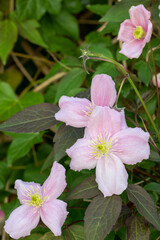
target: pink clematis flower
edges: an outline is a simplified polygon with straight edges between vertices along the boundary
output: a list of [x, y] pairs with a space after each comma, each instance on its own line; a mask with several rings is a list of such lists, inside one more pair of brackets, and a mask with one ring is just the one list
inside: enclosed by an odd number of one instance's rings
[[144, 159], [148, 159], [150, 152], [149, 143], [148, 145], [149, 134], [145, 132], [140, 128], [129, 128], [124, 124], [124, 120], [121, 114], [117, 111], [108, 107], [100, 107], [96, 106], [89, 120], [85, 133], [84, 138], [78, 139], [76, 143], [70, 148], [65, 152], [70, 156], [71, 160], [70, 166], [72, 170], [79, 171], [85, 169], [91, 169], [96, 167], [96, 181], [98, 185], [99, 190], [104, 194], [104, 197], [110, 196], [114, 194], [120, 194], [126, 189], [128, 184], [127, 181], [128, 175], [125, 169], [124, 164], [136, 164]]
[[130, 59], [134, 58], [138, 58], [141, 54], [144, 47], [146, 43], [150, 41], [151, 36], [152, 32], [152, 24], [150, 20], [149, 20], [151, 15], [149, 11], [148, 12], [142, 4], [137, 6], [132, 6], [129, 11], [130, 17], [131, 18], [126, 20], [122, 23], [121, 24], [118, 36], [118, 40], [122, 41], [123, 42], [121, 51], [119, 52], [125, 55]]
[[44, 183], [42, 188], [40, 184], [32, 182], [24, 182], [21, 180], [16, 180], [15, 187], [17, 190], [18, 197], [22, 205], [13, 211], [5, 223], [4, 229], [12, 238], [16, 239], [30, 235], [31, 230], [35, 228], [39, 224], [40, 217], [46, 226], [53, 232], [55, 236], [61, 235], [61, 228], [66, 218], [68, 213], [66, 210], [67, 204], [62, 201], [57, 199], [64, 190], [66, 186], [65, 171], [64, 167], [56, 162], [54, 162], [50, 175]]
[[55, 115], [55, 117], [57, 120], [65, 122], [67, 126], [68, 125], [75, 127], [85, 127], [90, 116], [93, 110], [96, 105], [101, 106], [108, 106], [112, 107], [116, 99], [116, 93], [115, 84], [111, 77], [109, 75], [103, 74], [99, 74], [94, 77], [92, 81], [91, 88], [91, 103], [88, 99], [82, 98], [72, 97], [62, 96], [59, 101], [59, 105], [60, 109]]
[[[157, 76], [158, 88], [160, 88], [160, 73], [158, 73]], [[156, 79], [155, 74], [152, 79], [153, 85], [156, 86]]]

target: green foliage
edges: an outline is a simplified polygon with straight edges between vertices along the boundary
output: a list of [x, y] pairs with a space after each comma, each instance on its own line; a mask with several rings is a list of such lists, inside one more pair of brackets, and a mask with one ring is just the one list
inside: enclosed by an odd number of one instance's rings
[[7, 159], [8, 164], [11, 164], [18, 159], [26, 155], [30, 150], [34, 144], [42, 142], [42, 134], [38, 133], [29, 133], [27, 134], [18, 134], [14, 139], [10, 145], [8, 150]]
[[[160, 227], [159, 209], [160, 203], [159, 167], [160, 159], [160, 144], [147, 116], [142, 103], [124, 74], [117, 66], [110, 62], [94, 59], [87, 60], [87, 55], [80, 58], [81, 50], [85, 48], [94, 53], [113, 59], [124, 66], [139, 92], [159, 132], [160, 120], [157, 91], [152, 82], [153, 75], [160, 72], [160, 56], [159, 41], [160, 23], [158, 2], [149, 0], [125, 0], [121, 1], [87, 0], [1, 0], [0, 9], [0, 138], [0, 207], [8, 218], [11, 212], [20, 204], [17, 199], [14, 184], [16, 179], [21, 179], [28, 182], [36, 182], [42, 185], [47, 178], [54, 161], [58, 161], [65, 167], [67, 186], [60, 199], [66, 202], [68, 206], [67, 210], [69, 213], [62, 229], [63, 235], [57, 237], [45, 226], [40, 222], [39, 226], [33, 230], [30, 236], [25, 237], [26, 240], [43, 240], [47, 239], [68, 240], [119, 240], [148, 239], [153, 240], [158, 239]], [[70, 169], [70, 159], [66, 154], [66, 149], [70, 148], [78, 139], [84, 137], [84, 129], [67, 126], [56, 121], [54, 116], [58, 109], [58, 100], [63, 96], [77, 97], [90, 99], [90, 89], [92, 78], [97, 74], [109, 74], [115, 82], [118, 95], [117, 108], [125, 108], [126, 121], [129, 127], [141, 127], [150, 134], [151, 152], [149, 158], [135, 165], [126, 165], [128, 176], [128, 182], [132, 184], [119, 196], [115, 195], [104, 198], [97, 186], [95, 169], [76, 171]], [[135, 5], [143, 4], [151, 13], [151, 21], [153, 25], [153, 32], [150, 44], [146, 45], [139, 59], [129, 59], [124, 55], [119, 53], [121, 45], [117, 38], [121, 22], [129, 17], [129, 8]], [[151, 44], [153, 51], [153, 59], [150, 49]]]
[[0, 21], [0, 37], [0, 57], [4, 65], [6, 62], [8, 55], [12, 49], [17, 38], [17, 28], [14, 22], [10, 20], [3, 20], [5, 21]]

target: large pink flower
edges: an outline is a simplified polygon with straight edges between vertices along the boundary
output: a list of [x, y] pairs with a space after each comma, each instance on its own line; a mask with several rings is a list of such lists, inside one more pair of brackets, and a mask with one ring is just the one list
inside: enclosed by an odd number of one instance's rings
[[84, 138], [78, 140], [71, 148], [66, 151], [71, 159], [70, 168], [76, 171], [79, 171], [83, 169], [91, 169], [96, 167], [96, 182], [98, 183], [98, 187], [105, 197], [110, 196], [114, 194], [121, 194], [127, 187], [127, 181], [128, 175], [126, 171], [123, 163], [128, 164], [134, 164], [148, 158], [150, 153], [150, 150], [148, 142], [149, 134], [145, 132], [139, 128], [128, 128], [125, 124], [122, 114], [117, 111], [108, 107], [102, 107], [96, 106], [88, 122], [84, 137]]
[[125, 55], [130, 59], [134, 58], [138, 58], [140, 56], [145, 45], [150, 40], [152, 32], [152, 24], [150, 20], [149, 21], [150, 15], [151, 15], [149, 11], [147, 11], [143, 5], [140, 5], [136, 6], [132, 6], [129, 11], [130, 17], [131, 18], [126, 20], [121, 24], [118, 36], [118, 40], [122, 41], [123, 42], [121, 51], [119, 52]]
[[64, 190], [66, 186], [65, 171], [64, 167], [56, 162], [54, 162], [50, 175], [44, 183], [42, 187], [38, 183], [30, 182], [24, 182], [21, 180], [16, 180], [15, 187], [17, 190], [18, 197], [22, 205], [13, 211], [5, 223], [4, 229], [12, 238], [16, 239], [30, 235], [31, 230], [36, 227], [41, 217], [42, 220], [47, 227], [53, 232], [55, 236], [61, 235], [61, 228], [65, 220], [68, 213], [66, 210], [67, 204], [62, 201], [57, 199]]
[[82, 98], [72, 97], [62, 96], [59, 101], [59, 105], [60, 109], [55, 115], [55, 117], [57, 120], [65, 122], [68, 125], [75, 127], [85, 127], [90, 116], [93, 110], [96, 105], [101, 106], [108, 106], [112, 107], [116, 99], [116, 93], [115, 84], [111, 77], [108, 75], [104, 74], [100, 74], [95, 76], [92, 81], [91, 88], [91, 103], [88, 99]]

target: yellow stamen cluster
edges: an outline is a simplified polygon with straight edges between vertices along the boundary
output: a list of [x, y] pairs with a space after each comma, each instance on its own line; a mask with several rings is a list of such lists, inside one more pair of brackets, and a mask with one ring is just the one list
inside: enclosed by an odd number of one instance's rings
[[93, 149], [92, 154], [91, 152], [91, 157], [95, 157], [96, 159], [101, 158], [99, 157], [106, 155], [104, 156], [108, 155], [109, 152], [112, 146], [112, 139], [110, 138], [110, 134], [106, 135], [108, 136], [103, 137], [101, 133], [96, 139], [90, 141], [91, 145], [88, 146]]
[[43, 203], [45, 199], [45, 197], [44, 199], [40, 193], [40, 189], [39, 187], [35, 188], [32, 187], [34, 186], [29, 186], [31, 187], [31, 191], [30, 189], [26, 190], [26, 195], [24, 196], [28, 196], [30, 199], [28, 200], [24, 200], [25, 204], [31, 206], [36, 207], [34, 208], [39, 208]]
[[91, 114], [95, 106], [94, 103], [90, 103], [89, 106], [86, 106], [86, 110], [83, 110], [83, 112], [84, 112], [86, 117], [89, 117]]
[[134, 31], [133, 34], [134, 38], [137, 39], [141, 39], [145, 38], [146, 33], [143, 28], [142, 26], [137, 26]]

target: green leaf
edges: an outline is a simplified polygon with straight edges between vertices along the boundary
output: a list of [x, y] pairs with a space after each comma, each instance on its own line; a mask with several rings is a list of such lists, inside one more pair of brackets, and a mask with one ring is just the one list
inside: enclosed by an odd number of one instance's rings
[[40, 236], [39, 240], [64, 240], [64, 237], [62, 236], [56, 236], [58, 237], [54, 236], [55, 235], [51, 232], [49, 232], [45, 233], [41, 238]]
[[[108, 10], [106, 14], [100, 21], [103, 22], [107, 21], [114, 22], [119, 22], [124, 20], [128, 18], [129, 18], [129, 10], [131, 6], [135, 6], [140, 4], [140, 1], [138, 0], [131, 0], [133, 1], [128, 0], [124, 0], [118, 3], [114, 6], [112, 6], [112, 8]], [[143, 4], [146, 8], [151, 2], [151, 0], [141, 0], [141, 4]]]
[[26, 155], [31, 149], [34, 144], [42, 142], [42, 134], [38, 133], [31, 133], [27, 134], [21, 134], [16, 137], [12, 142], [9, 147], [7, 155], [7, 160], [9, 164], [11, 164], [18, 159]]
[[44, 5], [47, 11], [51, 14], [59, 14], [61, 9], [61, 4], [62, 0], [53, 0], [55, 1], [51, 0], [44, 0], [46, 1], [42, 0], [44, 3]]
[[153, 191], [159, 194], [160, 196], [160, 184], [155, 182], [151, 182], [151, 183], [146, 184], [144, 188], [145, 190], [149, 191]]
[[18, 25], [19, 32], [22, 36], [30, 41], [35, 44], [37, 44], [45, 48], [49, 48], [48, 47], [43, 40], [40, 34], [37, 29], [38, 26], [39, 28], [39, 23], [35, 20], [27, 20], [23, 22], [19, 22]]
[[54, 137], [53, 141], [55, 142], [54, 147], [54, 159], [55, 161], [59, 161], [60, 159], [66, 155], [66, 149], [71, 147], [76, 141], [78, 138], [82, 138], [83, 136], [83, 129], [79, 128], [75, 128], [68, 126], [67, 127], [64, 123], [63, 125], [61, 125]]
[[0, 21], [0, 52], [0, 56], [2, 60], [3, 64], [5, 64], [7, 59], [8, 54], [9, 54], [13, 47], [15, 42], [16, 42], [17, 36], [17, 28], [14, 22], [10, 20], [3, 20], [5, 21]]
[[147, 224], [146, 223], [145, 219], [141, 216], [131, 216], [127, 221], [127, 240], [147, 240], [151, 239], [149, 238], [150, 232]]
[[34, 19], [40, 19], [45, 12], [47, 10], [44, 7], [44, 3], [46, 0], [16, 0], [16, 9], [18, 17], [20, 21], [33, 18]]
[[67, 11], [71, 12], [72, 13], [79, 13], [83, 8], [83, 6], [81, 0], [73, 0], [75, 1], [68, 0], [64, 0], [64, 8], [68, 10]]
[[75, 88], [79, 88], [83, 82], [85, 78], [86, 74], [84, 70], [85, 69], [79, 68], [75, 68], [69, 72], [68, 73], [60, 82], [58, 86], [55, 98], [55, 102], [58, 102], [59, 98], [63, 95], [68, 95], [68, 92]]
[[26, 108], [22, 111], [13, 116], [2, 124], [0, 126], [0, 131], [4, 131], [22, 133], [37, 132], [42, 131], [51, 127], [57, 123], [57, 122], [54, 117], [55, 113], [58, 111], [58, 107], [52, 104], [46, 103], [41, 103], [43, 104], [39, 104], [31, 106]]
[[44, 102], [44, 98], [43, 95], [37, 92], [28, 92], [27, 94], [20, 99], [20, 103], [22, 104], [23, 108], [25, 108], [33, 105], [42, 103]]
[[111, 76], [113, 78], [115, 78], [118, 74], [116, 70], [115, 69], [114, 65], [111, 63], [104, 62], [104, 63], [99, 64], [99, 65], [96, 69], [96, 71], [94, 75], [99, 74], [107, 74]]
[[33, 181], [37, 183], [40, 183], [42, 186], [43, 184], [47, 178], [49, 176], [45, 173], [42, 173], [41, 171], [41, 167], [38, 166], [38, 167], [33, 164], [29, 164], [31, 165], [28, 165], [24, 172], [24, 177], [23, 177], [24, 179], [23, 180], [27, 182], [31, 182]]
[[135, 68], [137, 71], [138, 69], [138, 76], [141, 81], [147, 86], [148, 86], [151, 79], [151, 74], [150, 70], [148, 66], [148, 63], [147, 62], [139, 61], [137, 63], [136, 61]]
[[54, 27], [57, 32], [58, 33], [72, 37], [74, 40], [78, 40], [79, 38], [79, 30], [77, 21], [75, 17], [68, 12], [64, 10], [62, 10], [59, 15], [54, 17]]
[[110, 6], [106, 4], [96, 4], [94, 5], [87, 5], [87, 9], [88, 9], [92, 12], [97, 14], [101, 16], [101, 17], [105, 15], [105, 13], [109, 10]]
[[150, 160], [156, 162], [160, 163], [160, 155], [155, 151], [151, 150], [149, 158]]
[[[0, 120], [5, 120], [9, 118], [10, 116], [16, 112], [16, 110], [20, 110], [21, 109], [20, 106], [17, 107], [18, 102], [19, 101], [13, 90], [10, 86], [10, 85], [4, 82], [0, 82]], [[16, 107], [19, 109], [15, 109]]]
[[160, 218], [158, 214], [155, 206], [154, 203], [147, 192], [141, 187], [136, 185], [128, 185], [127, 191], [129, 200], [135, 204], [139, 213], [143, 216], [144, 216], [147, 221], [154, 225], [156, 229], [160, 230]]
[[0, 163], [0, 189], [3, 189], [5, 186], [7, 180], [11, 171], [11, 170], [8, 166], [6, 162], [2, 161]]
[[100, 196], [95, 197], [90, 204], [87, 209], [85, 213], [84, 222], [85, 220], [84, 228], [86, 240], [104, 240], [104, 239], [110, 232], [113, 226], [116, 222], [119, 216], [121, 209], [122, 205], [122, 201], [120, 197], [121, 196], [113, 195], [114, 196], [104, 198], [102, 195], [98, 195]]
[[88, 198], [92, 198], [101, 193], [100, 192], [98, 189], [97, 183], [95, 181], [95, 175], [94, 175], [92, 176], [91, 176], [87, 178], [75, 188], [71, 191], [67, 197], [67, 200], [75, 199], [79, 199], [83, 198], [87, 199]]
[[67, 227], [67, 229], [65, 231], [65, 239], [68, 240], [66, 239], [71, 240], [85, 240], [84, 231], [83, 226], [79, 225], [74, 225]]

